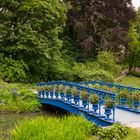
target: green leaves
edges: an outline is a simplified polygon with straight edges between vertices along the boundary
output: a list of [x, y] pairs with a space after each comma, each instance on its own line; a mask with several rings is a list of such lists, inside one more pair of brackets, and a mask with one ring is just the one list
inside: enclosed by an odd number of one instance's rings
[[[3, 59], [8, 58], [12, 60], [17, 62], [22, 60], [28, 69], [24, 69], [24, 65], [21, 69], [23, 70], [25, 77], [26, 75], [28, 81], [30, 78], [34, 79], [43, 77], [47, 77], [48, 65], [53, 59], [61, 47], [62, 43], [60, 39], [58, 33], [62, 32], [62, 28], [65, 26], [65, 22], [67, 9], [63, 2], [59, 0], [26, 0], [21, 2], [17, 0], [6, 0], [2, 2], [1, 10], [0, 33], [0, 52], [3, 53]], [[10, 81], [12, 82], [17, 80], [20, 78], [15, 77], [11, 79], [12, 75], [10, 75]], [[10, 73], [14, 73], [14, 69], [10, 69]]]
[[2, 62], [0, 60], [0, 78], [4, 79], [6, 81], [10, 81], [14, 82], [18, 80], [20, 81], [24, 81], [26, 78], [25, 70], [28, 70], [28, 66], [23, 62], [25, 61], [20, 60], [19, 62], [18, 60], [16, 61], [11, 58], [4, 58]]

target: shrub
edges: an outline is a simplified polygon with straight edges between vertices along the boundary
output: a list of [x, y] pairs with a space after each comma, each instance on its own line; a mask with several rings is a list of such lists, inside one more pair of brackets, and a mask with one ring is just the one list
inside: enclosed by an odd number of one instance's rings
[[110, 88], [106, 85], [103, 85], [101, 88], [104, 90], [108, 91], [109, 89]]
[[132, 97], [133, 101], [140, 101], [140, 91], [135, 91], [132, 93]]
[[88, 136], [89, 137], [92, 136], [92, 129], [94, 129], [93, 124], [82, 117], [70, 116], [68, 117], [59, 118], [51, 117], [53, 118], [45, 117], [38, 117], [34, 119], [30, 120], [25, 119], [22, 123], [20, 123], [16, 126], [15, 130], [12, 131], [12, 140], [52, 140], [86, 140]]
[[45, 91], [45, 86], [41, 86], [41, 91]]
[[90, 84], [87, 85], [91, 88], [95, 87], [94, 86], [94, 85], [90, 83]]
[[107, 99], [105, 103], [105, 107], [108, 108], [112, 108], [113, 107], [113, 103], [112, 99]]
[[86, 61], [88, 62], [82, 63], [75, 63], [74, 67], [72, 67], [72, 71], [73, 71], [76, 78], [76, 82], [77, 80], [79, 81], [83, 81], [81, 80], [85, 81], [87, 80], [90, 81], [97, 80], [108, 81], [112, 82], [114, 78], [112, 74], [109, 72], [105, 70], [100, 68], [98, 65], [96, 66], [95, 62], [91, 61], [91, 62]]
[[70, 88], [71, 87], [67, 86], [65, 88], [65, 94], [70, 94], [71, 92], [70, 93]]
[[73, 87], [72, 90], [72, 95], [74, 96], [78, 96], [78, 91], [76, 87]]
[[112, 92], [117, 92], [117, 88], [114, 86], [110, 88], [109, 91]]
[[45, 91], [48, 91], [48, 85], [45, 85], [44, 88]]
[[48, 91], [51, 92], [52, 92], [53, 87], [51, 86], [53, 85], [49, 85], [48, 87]]
[[120, 92], [120, 97], [123, 98], [129, 98], [129, 91], [126, 89], [122, 89]]
[[6, 81], [10, 82], [14, 82], [19, 81], [17, 82], [21, 81], [20, 82], [27, 80], [26, 72], [24, 71], [28, 71], [28, 66], [23, 62], [25, 61], [19, 60], [15, 60], [11, 58], [4, 58], [2, 62], [0, 60], [0, 78], [1, 78]]
[[94, 88], [100, 89], [100, 85], [96, 83], [96, 84], [93, 85], [93, 89]]
[[119, 74], [120, 70], [121, 69], [119, 65], [117, 65], [114, 55], [112, 52], [102, 51], [100, 53], [99, 51], [97, 62], [99, 63], [100, 67], [100, 68], [104, 69], [104, 70], [109, 72], [113, 74], [114, 75], [115, 75]]
[[63, 92], [63, 85], [61, 83], [59, 86], [59, 91], [62, 92]]
[[20, 84], [10, 84], [6, 83], [4, 84], [6, 85], [0, 84], [0, 112], [18, 112], [16, 113], [25, 112], [33, 112], [40, 111], [40, 108], [41, 106], [39, 102], [36, 94], [34, 94], [31, 88]]
[[80, 93], [82, 101], [83, 100], [87, 100], [88, 98], [88, 94], [86, 90], [84, 89], [82, 89]]
[[41, 86], [37, 86], [37, 91], [42, 91], [42, 90]]
[[99, 140], [121, 140], [123, 138], [129, 133], [130, 129], [127, 127], [116, 123], [116, 125], [115, 123], [112, 127], [108, 128], [105, 129], [101, 128], [98, 130], [97, 135], [99, 136]]
[[56, 85], [54, 87], [55, 92], [59, 92], [59, 87], [60, 86]]
[[99, 100], [99, 95], [98, 95], [94, 93], [93, 92], [90, 96], [89, 100], [91, 104], [98, 104]]

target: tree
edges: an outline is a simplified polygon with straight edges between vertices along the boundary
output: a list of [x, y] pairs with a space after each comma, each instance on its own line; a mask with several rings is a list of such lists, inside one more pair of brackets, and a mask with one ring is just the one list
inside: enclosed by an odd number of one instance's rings
[[70, 37], [75, 38], [76, 38], [76, 42], [80, 45], [75, 47], [81, 47], [85, 53], [86, 57], [94, 57], [96, 56], [99, 49], [106, 50], [108, 50], [116, 52], [121, 50], [119, 45], [121, 45], [125, 46], [127, 50], [128, 49], [128, 45], [129, 39], [127, 35], [128, 33], [129, 25], [129, 21], [136, 18], [135, 17], [136, 15], [134, 10], [132, 6], [131, 0], [78, 0], [66, 0], [71, 3], [72, 7], [69, 11], [68, 14], [68, 33]]
[[129, 71], [133, 70], [131, 69], [134, 68], [134, 72], [137, 65], [140, 66], [140, 7], [137, 13], [137, 20], [132, 22], [131, 23], [130, 29], [129, 32], [129, 36], [131, 40], [129, 43], [130, 48], [128, 49], [130, 49], [129, 58]]
[[13, 59], [14, 62], [19, 62], [21, 61], [27, 66], [26, 69], [22, 68], [27, 76], [25, 77], [33, 78], [37, 77], [41, 78], [46, 77], [49, 67], [49, 65], [53, 59], [54, 55], [57, 55], [61, 47], [62, 43], [59, 37], [59, 33], [62, 32], [65, 23], [67, 8], [61, 0], [26, 0], [22, 1], [18, 0], [0, 0], [0, 53], [1, 58], [0, 65], [3, 65], [3, 59], [8, 58]]

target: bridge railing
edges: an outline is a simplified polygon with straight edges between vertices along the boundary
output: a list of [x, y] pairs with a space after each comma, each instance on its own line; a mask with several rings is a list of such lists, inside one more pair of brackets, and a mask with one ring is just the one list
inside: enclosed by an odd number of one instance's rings
[[[115, 92], [103, 91], [105, 90], [93, 88], [86, 86], [81, 85], [81, 83], [76, 83], [61, 81], [53, 81], [51, 82], [47, 82], [37, 83], [38, 94], [39, 98], [44, 98], [51, 99], [60, 100], [67, 103], [67, 104], [72, 105], [79, 108], [80, 109], [107, 121], [114, 122], [115, 120], [115, 110], [116, 94]], [[97, 96], [92, 96], [92, 95], [96, 95]]]
[[140, 113], [140, 109], [139, 111], [140, 105], [140, 88], [136, 88], [131, 86], [125, 86], [117, 84], [106, 82], [98, 81], [94, 81], [90, 82], [86, 81], [87, 82], [79, 82], [80, 85], [90, 86], [100, 88], [98, 89], [103, 89], [109, 91], [115, 91], [113, 92], [117, 93], [117, 99], [116, 97], [117, 106], [120, 108], [135, 112]]

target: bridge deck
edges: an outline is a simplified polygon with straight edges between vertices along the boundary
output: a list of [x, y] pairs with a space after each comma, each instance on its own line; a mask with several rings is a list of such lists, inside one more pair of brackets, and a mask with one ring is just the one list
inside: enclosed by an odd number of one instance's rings
[[115, 113], [115, 121], [120, 122], [120, 123], [131, 127], [138, 128], [139, 127], [140, 129], [140, 114], [135, 113], [120, 109], [116, 108]]

